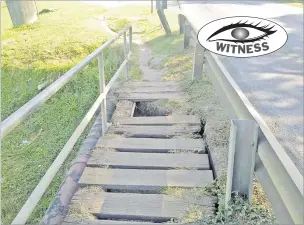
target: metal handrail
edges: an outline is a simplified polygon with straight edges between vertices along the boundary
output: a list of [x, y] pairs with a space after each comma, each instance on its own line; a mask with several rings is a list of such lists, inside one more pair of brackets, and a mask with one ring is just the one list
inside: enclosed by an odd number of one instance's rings
[[[35, 111], [45, 102], [51, 97], [82, 69], [96, 58], [98, 59], [100, 94], [92, 106], [78, 126], [63, 148], [29, 197], [11, 224], [25, 224], [31, 214], [46, 190], [50, 184], [63, 163], [66, 159], [76, 143], [78, 139], [89, 123], [99, 107], [101, 107], [102, 127], [102, 133], [104, 134], [107, 129], [106, 102], [106, 98], [107, 94], [124, 69], [127, 80], [128, 68], [128, 62], [131, 55], [132, 43], [132, 26], [128, 25], [118, 33], [111, 39], [109, 40], [62, 76], [54, 82], [45, 90], [37, 95], [1, 123], [1, 138], [8, 134], [11, 130], [27, 118], [32, 113]], [[125, 59], [107, 85], [105, 86], [104, 72], [103, 53], [105, 49], [123, 35], [124, 37], [124, 53]], [[129, 44], [126, 37], [127, 35], [127, 31], [129, 31]]]
[[[51, 97], [65, 85], [69, 81], [76, 75], [78, 71], [79, 71], [89, 64], [92, 60], [96, 58], [110, 45], [120, 37], [128, 30], [132, 29], [132, 25], [128, 25], [107, 42], [106, 42], [100, 47], [90, 54], [83, 60], [72, 68], [62, 76], [55, 81], [48, 87], [33, 98], [16, 111], [3, 121], [1, 123], [1, 140], [5, 136], [14, 128], [26, 119], [30, 115], [34, 112], [39, 109], [39, 107]], [[132, 37], [132, 35], [129, 36]]]
[[[273, 211], [279, 224], [304, 224], [303, 217], [303, 177], [274, 135], [234, 80], [220, 60], [216, 55], [204, 49], [200, 52], [204, 55], [202, 57], [197, 53], [199, 44], [197, 43], [194, 60], [203, 58], [204, 65], [208, 76], [210, 77], [223, 106], [227, 109], [229, 116], [233, 119], [254, 120], [259, 126], [258, 144], [255, 162], [255, 173], [262, 187], [272, 206]], [[186, 22], [186, 26], [191, 26], [190, 30], [187, 31], [187, 27], [184, 28], [185, 32], [185, 38], [194, 37], [196, 40], [198, 31], [185, 15]], [[195, 75], [200, 73], [195, 70], [200, 70], [199, 66], [193, 65], [193, 79]], [[186, 44], [190, 40], [185, 40]]]

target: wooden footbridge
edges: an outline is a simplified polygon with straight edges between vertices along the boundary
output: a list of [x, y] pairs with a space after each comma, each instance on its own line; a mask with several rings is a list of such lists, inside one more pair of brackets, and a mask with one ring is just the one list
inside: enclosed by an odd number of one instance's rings
[[[107, 122], [107, 95], [118, 77], [123, 73], [128, 81], [129, 62], [132, 49], [132, 26], [129, 25], [79, 63], [7, 118], [1, 122], [1, 139], [35, 111], [92, 61], [98, 59], [100, 94], [27, 200], [11, 224], [25, 224], [38, 203], [85, 129], [100, 108], [101, 112], [82, 148], [73, 163], [57, 194], [43, 219], [42, 224], [135, 224], [180, 223], [179, 219], [194, 207], [198, 207], [206, 214], [215, 213], [217, 199], [209, 195], [198, 198], [188, 198], [178, 197], [173, 194], [172, 189], [183, 188], [190, 190], [206, 186], [214, 180], [208, 155], [202, 139], [184, 138], [185, 134], [195, 134], [201, 132], [201, 120], [194, 115], [177, 115], [152, 117], [142, 116], [115, 117], [111, 127]], [[211, 79], [224, 106], [233, 120], [231, 132], [226, 193], [226, 204], [231, 197], [231, 193], [237, 191], [251, 199], [253, 175], [254, 171], [272, 205], [275, 214], [280, 224], [303, 224], [303, 178], [272, 133], [225, 68], [217, 56], [207, 51], [197, 42], [195, 44], [192, 79], [200, 79], [204, 68]], [[151, 101], [161, 99], [179, 99], [185, 97], [177, 84], [172, 82], [134, 82], [123, 87], [116, 93], [120, 101], [126, 100], [134, 102]], [[105, 84], [103, 52], [110, 45], [123, 36], [124, 60], [108, 84]], [[192, 35], [196, 37], [197, 30], [183, 15], [180, 19], [181, 31], [184, 31], [184, 43], [186, 48]]]
[[[213, 182], [213, 175], [206, 150], [202, 139], [182, 139], [177, 137], [187, 134], [199, 133], [201, 129], [201, 120], [194, 115], [178, 115], [176, 116], [139, 117], [117, 117], [104, 136], [100, 138], [79, 181], [80, 190], [72, 198], [71, 209], [84, 207], [86, 211], [95, 216], [94, 220], [75, 220], [71, 212], [65, 219], [65, 223], [74, 223], [78, 222], [100, 224], [125, 224], [130, 221], [135, 224], [142, 224], [143, 222], [160, 223], [177, 220], [194, 206], [199, 205], [207, 214], [214, 213], [216, 200], [214, 197], [206, 196], [196, 199], [184, 199], [162, 193], [166, 188], [201, 188]], [[135, 89], [120, 91], [119, 97], [135, 102], [149, 100], [156, 100], [160, 98], [175, 98], [183, 95], [177, 84], [165, 82], [142, 82], [135, 84]], [[89, 188], [93, 186], [102, 188]], [[83, 186], [85, 191], [82, 191]]]

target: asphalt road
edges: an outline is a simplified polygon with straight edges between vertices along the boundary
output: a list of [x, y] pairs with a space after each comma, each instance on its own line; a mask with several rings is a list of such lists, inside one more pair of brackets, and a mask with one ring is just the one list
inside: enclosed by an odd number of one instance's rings
[[213, 0], [211, 1], [179, 1], [181, 9], [188, 18], [198, 29], [207, 23], [220, 18], [231, 16], [248, 16], [259, 17], [269, 19], [279, 24], [284, 27], [288, 34], [288, 40], [284, 47], [273, 53], [264, 56], [249, 58], [235, 58], [220, 56], [222, 62], [259, 113], [277, 138], [291, 159], [303, 175], [303, 8], [296, 7], [283, 3], [278, 3], [262, 1], [227, 1]]

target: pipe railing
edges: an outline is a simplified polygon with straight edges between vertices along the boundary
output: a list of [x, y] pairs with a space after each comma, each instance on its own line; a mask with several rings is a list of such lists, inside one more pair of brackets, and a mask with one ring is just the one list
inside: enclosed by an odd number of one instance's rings
[[[203, 75], [203, 67], [210, 78], [223, 105], [226, 109], [231, 119], [240, 121], [250, 120], [255, 122], [258, 127], [258, 139], [256, 148], [256, 152], [253, 159], [253, 165], [247, 165], [254, 167], [254, 172], [262, 186], [265, 193], [270, 202], [278, 224], [304, 224], [303, 217], [303, 205], [304, 201], [303, 194], [303, 177], [274, 135], [256, 110], [239, 87], [216, 54], [214, 54], [205, 49], [198, 43], [197, 38], [198, 29], [184, 16], [179, 14], [180, 28], [181, 33], [184, 33], [184, 43], [186, 48], [189, 45], [191, 36], [195, 41], [195, 46], [192, 79], [195, 80]], [[247, 157], [252, 153], [248, 152], [248, 154], [240, 154], [234, 157], [234, 162], [235, 168], [242, 168], [244, 161], [251, 161], [243, 157]], [[242, 175], [240, 170], [237, 175], [235, 171], [227, 171], [232, 176]], [[238, 147], [245, 143], [234, 143]], [[231, 133], [236, 132], [236, 125]], [[231, 182], [233, 177], [227, 177]], [[252, 185], [249, 180], [247, 186]], [[246, 189], [252, 191], [251, 186]], [[233, 142], [237, 140], [230, 137]], [[233, 180], [240, 180], [239, 177]], [[250, 140], [255, 140], [252, 136]], [[247, 193], [250, 197], [252, 193]], [[236, 124], [235, 120], [232, 124]], [[253, 134], [256, 132], [248, 132]]]
[[[1, 123], [1, 139], [5, 136], [34, 112], [44, 103], [50, 98], [69, 81], [83, 68], [95, 59], [98, 58], [99, 84], [99, 89], [100, 93], [97, 99], [87, 113], [54, 161], [33, 191], [11, 224], [25, 224], [28, 219], [43, 195], [71, 151], [79, 138], [95, 114], [99, 107], [101, 107], [102, 132], [103, 136], [106, 130], [107, 130], [106, 99], [107, 94], [119, 76], [124, 71], [126, 75], [126, 81], [128, 78], [128, 62], [131, 54], [132, 46], [132, 26], [128, 25], [107, 42], [106, 42], [83, 60], [54, 82], [47, 88], [29, 101]], [[124, 60], [116, 72], [107, 85], [105, 85], [104, 68], [104, 58], [103, 51], [115, 41], [121, 37], [123, 35], [124, 56]], [[127, 33], [129, 30], [129, 41], [127, 41]]]

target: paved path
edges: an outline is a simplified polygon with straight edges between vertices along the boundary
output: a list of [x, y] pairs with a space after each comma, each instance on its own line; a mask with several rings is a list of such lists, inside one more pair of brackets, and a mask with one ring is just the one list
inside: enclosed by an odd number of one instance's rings
[[215, 0], [211, 1], [180, 1], [180, 6], [184, 13], [198, 29], [207, 23], [220, 18], [231, 16], [252, 16], [266, 18], [273, 20], [283, 26], [288, 31], [288, 40], [284, 47], [274, 53], [260, 57], [243, 59], [220, 56], [221, 60], [242, 90], [263, 118], [273, 132], [301, 173], [303, 173], [303, 8], [299, 8], [288, 5], [262, 1], [225, 1]]

